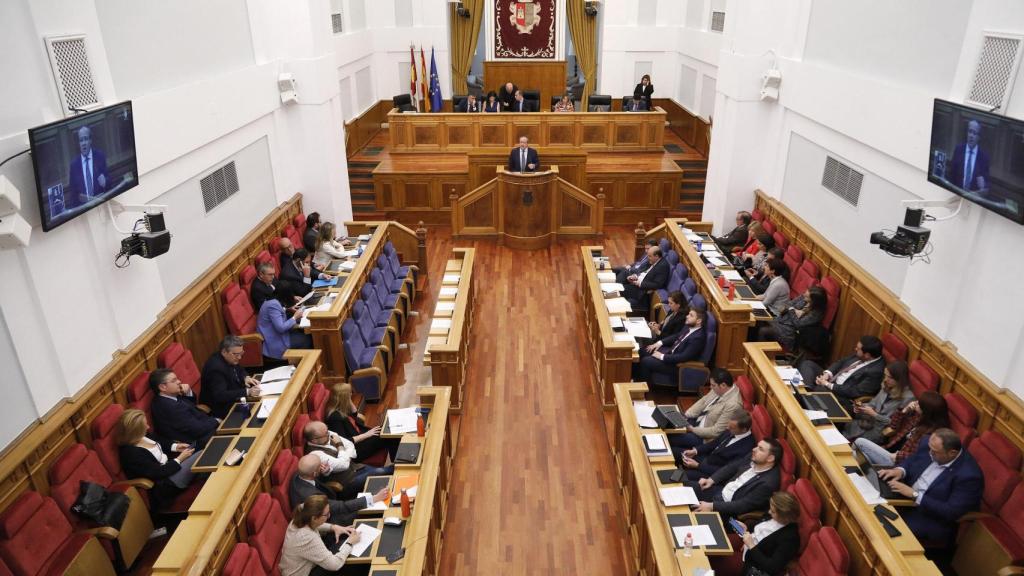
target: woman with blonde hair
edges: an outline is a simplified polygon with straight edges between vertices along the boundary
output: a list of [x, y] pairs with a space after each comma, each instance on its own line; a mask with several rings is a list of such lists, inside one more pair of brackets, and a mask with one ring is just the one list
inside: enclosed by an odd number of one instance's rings
[[155, 505], [151, 508], [156, 510], [171, 502], [175, 497], [188, 487], [194, 476], [191, 469], [199, 454], [195, 452], [195, 447], [182, 443], [173, 443], [169, 446], [170, 452], [178, 452], [174, 458], [169, 457], [160, 444], [146, 436], [149, 427], [145, 413], [137, 409], [128, 409], [123, 412], [119, 420], [117, 439], [119, 446], [119, 458], [125, 475], [129, 478], [144, 478], [153, 481], [154, 485], [150, 492]]
[[800, 516], [800, 503], [790, 492], [778, 491], [773, 494], [770, 500], [769, 517], [741, 535], [742, 547], [737, 546], [736, 536], [730, 535], [735, 553], [728, 557], [716, 557], [712, 564], [715, 573], [725, 575], [740, 574], [747, 576], [784, 575], [787, 565], [795, 559], [799, 553], [800, 539], [798, 520]]
[[[352, 551], [352, 545], [359, 542], [360, 534], [352, 528], [326, 523], [330, 516], [330, 509], [328, 498], [322, 494], [316, 494], [306, 498], [304, 502], [296, 507], [286, 530], [279, 567], [282, 576], [324, 576], [339, 573]], [[343, 535], [348, 537], [343, 543]]]
[[333, 385], [330, 391], [330, 395], [325, 406], [325, 422], [329, 430], [349, 440], [355, 444], [357, 454], [356, 461], [363, 462], [380, 453], [381, 450], [386, 450], [393, 461], [400, 439], [385, 439], [380, 437], [381, 426], [370, 427], [366, 425], [364, 415], [360, 414], [352, 400], [352, 388], [350, 384], [342, 382]]
[[335, 240], [336, 227], [334, 223], [330, 222], [322, 222], [320, 226], [315, 246], [315, 252], [313, 261], [318, 267], [322, 269], [329, 265], [332, 259], [339, 259], [344, 257], [345, 248], [343, 243]]

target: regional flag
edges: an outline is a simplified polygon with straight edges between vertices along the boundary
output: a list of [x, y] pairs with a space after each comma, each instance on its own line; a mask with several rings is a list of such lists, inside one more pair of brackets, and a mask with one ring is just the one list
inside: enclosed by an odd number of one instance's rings
[[430, 112], [430, 101], [428, 100], [427, 83], [427, 76], [425, 58], [425, 54], [421, 45], [421, 65], [420, 88], [420, 93], [424, 103], [423, 108], [423, 112]]

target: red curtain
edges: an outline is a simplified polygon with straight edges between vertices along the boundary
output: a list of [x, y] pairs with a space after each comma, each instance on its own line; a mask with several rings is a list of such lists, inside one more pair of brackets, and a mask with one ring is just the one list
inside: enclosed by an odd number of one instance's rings
[[556, 55], [555, 0], [533, 0], [529, 1], [495, 0], [494, 58], [554, 59]]

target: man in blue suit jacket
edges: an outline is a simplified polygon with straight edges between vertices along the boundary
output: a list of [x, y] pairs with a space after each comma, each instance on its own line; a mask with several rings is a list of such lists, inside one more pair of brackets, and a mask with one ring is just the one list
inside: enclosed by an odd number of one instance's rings
[[107, 192], [110, 181], [105, 156], [102, 151], [92, 148], [91, 131], [89, 127], [82, 127], [78, 132], [78, 138], [80, 154], [73, 159], [69, 166], [69, 193], [65, 195], [65, 205], [70, 208], [84, 205]]
[[988, 191], [990, 178], [989, 172], [990, 160], [988, 153], [979, 146], [981, 125], [976, 120], [968, 121], [966, 141], [956, 146], [950, 163], [947, 167], [948, 180], [954, 185], [968, 191], [984, 193]]
[[688, 313], [685, 322], [685, 328], [674, 337], [662, 341], [659, 349], [649, 355], [643, 356], [635, 367], [634, 381], [651, 381], [652, 376], [656, 373], [670, 375], [672, 381], [676, 383], [678, 371], [677, 364], [698, 359], [703, 351], [706, 339], [704, 326], [706, 319], [706, 313], [703, 309], [691, 308]]
[[200, 448], [204, 447], [219, 425], [219, 420], [203, 412], [196, 407], [196, 400], [189, 386], [181, 382], [174, 372], [168, 369], [157, 369], [150, 374], [149, 383], [155, 394], [151, 407], [154, 430], [165, 450], [174, 442], [192, 444]]
[[917, 506], [908, 510], [901, 510], [901, 514], [915, 536], [929, 547], [942, 547], [952, 543], [956, 533], [958, 519], [966, 513], [978, 510], [984, 489], [984, 477], [977, 463], [963, 447], [959, 436], [950, 428], [939, 428], [931, 434], [926, 447], [922, 446], [899, 467], [879, 472], [879, 477], [887, 481], [894, 492], [916, 501]]
[[674, 448], [675, 457], [677, 465], [687, 470], [687, 479], [694, 481], [711, 476], [721, 468], [737, 460], [749, 458], [750, 453], [754, 446], [755, 440], [751, 432], [752, 418], [745, 410], [733, 415], [727, 426], [727, 430], [714, 439], [696, 447], [682, 451]]
[[532, 172], [536, 171], [539, 165], [539, 156], [536, 150], [529, 147], [528, 138], [522, 135], [519, 139], [519, 146], [511, 150], [509, 157], [507, 167], [508, 171], [513, 172]]

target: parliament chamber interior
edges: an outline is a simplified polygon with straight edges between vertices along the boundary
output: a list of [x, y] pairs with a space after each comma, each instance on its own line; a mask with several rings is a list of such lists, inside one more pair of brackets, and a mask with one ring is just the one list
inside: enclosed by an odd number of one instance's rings
[[0, 389], [0, 575], [453, 576], [1024, 575], [1024, 298], [1024, 269], [1009, 258], [1024, 239], [1024, 5], [1014, 0], [743, 2], [735, 0], [178, 0], [10, 0], [0, 4], [0, 96]]

